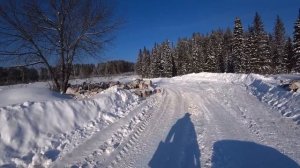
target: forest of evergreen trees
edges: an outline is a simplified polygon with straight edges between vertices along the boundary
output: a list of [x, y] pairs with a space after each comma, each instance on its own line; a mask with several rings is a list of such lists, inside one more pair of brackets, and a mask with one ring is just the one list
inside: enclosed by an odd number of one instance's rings
[[240, 19], [236, 18], [234, 22], [234, 29], [220, 30], [213, 31], [209, 34], [205, 35], [198, 33], [194, 33], [191, 38], [180, 38], [175, 45], [167, 40], [159, 44], [155, 44], [151, 50], [145, 49], [140, 49], [137, 60], [136, 67], [136, 72], [143, 77], [169, 77], [191, 73], [205, 72], [250, 73], [268, 74], [281, 73], [300, 72], [300, 12], [294, 27], [293, 40], [286, 36], [284, 24], [278, 15], [272, 33], [267, 33], [264, 29], [263, 21], [258, 13], [256, 13], [252, 25], [245, 31]]
[[[73, 65], [72, 70], [71, 78], [85, 78], [93, 76], [102, 76], [119, 74], [129, 72], [133, 72], [134, 70], [134, 63], [129, 62], [121, 60], [116, 60], [118, 61], [109, 61], [105, 63], [100, 63], [96, 65], [94, 64], [77, 64]], [[0, 67], [0, 85], [7, 85], [20, 83], [24, 83], [50, 80], [50, 74], [46, 68], [36, 68], [16, 67], [12, 67], [6, 68]]]

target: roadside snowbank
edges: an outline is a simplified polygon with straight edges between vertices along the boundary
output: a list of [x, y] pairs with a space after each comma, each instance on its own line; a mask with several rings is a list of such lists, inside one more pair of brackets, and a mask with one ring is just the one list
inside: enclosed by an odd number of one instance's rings
[[[94, 98], [81, 101], [69, 100], [38, 102], [28, 102], [18, 105], [8, 106], [0, 108], [0, 165], [6, 165], [12, 167], [28, 167], [36, 165], [47, 166], [51, 161], [56, 159], [61, 151], [68, 142], [68, 138], [75, 131], [87, 129], [90, 127], [95, 127], [101, 123], [106, 122], [109, 124], [126, 115], [132, 108], [138, 104], [138, 97], [134, 95], [130, 92], [125, 90], [119, 90], [113, 87], [104, 92], [95, 96]], [[44, 94], [49, 95], [37, 89], [37, 92], [31, 93], [32, 96], [42, 96]], [[13, 95], [17, 97], [19, 95]]]
[[[204, 73], [194, 74], [196, 73], [176, 77], [172, 78], [174, 81], [187, 82], [187, 83], [192, 81], [203, 82], [207, 81], [212, 82], [222, 82], [236, 84], [240, 85], [244, 87], [249, 90], [251, 94], [255, 96], [261, 101], [269, 105], [274, 109], [279, 111], [283, 116], [290, 118], [294, 121], [299, 125], [300, 123], [300, 92], [295, 93], [287, 91], [287, 90], [280, 86], [282, 81], [289, 81], [299, 79], [300, 75], [294, 74], [284, 75], [266, 76], [255, 74], [234, 74], [230, 73], [226, 74], [226, 73], [222, 74], [218, 73], [208, 73], [202, 72]], [[159, 79], [159, 78], [155, 80], [162, 82], [167, 79]]]
[[10, 105], [19, 104], [27, 101], [34, 102], [40, 102], [49, 101], [60, 100], [71, 99], [71, 97], [66, 95], [63, 95], [59, 93], [51, 91], [47, 88], [29, 87], [21, 87], [19, 88], [9, 88], [1, 90], [0, 91], [0, 107], [2, 107]]
[[[261, 78], [259, 79], [257, 78], [248, 83], [246, 83], [248, 88], [254, 96], [255, 96], [261, 101], [266, 103], [271, 106], [275, 109], [279, 111], [283, 116], [290, 118], [294, 121], [299, 125], [300, 125], [300, 93], [298, 92], [291, 92], [280, 86], [281, 85], [280, 80], [282, 79], [275, 77], [270, 77], [268, 78]], [[293, 80], [293, 78], [288, 79], [284, 78], [287, 80]]]

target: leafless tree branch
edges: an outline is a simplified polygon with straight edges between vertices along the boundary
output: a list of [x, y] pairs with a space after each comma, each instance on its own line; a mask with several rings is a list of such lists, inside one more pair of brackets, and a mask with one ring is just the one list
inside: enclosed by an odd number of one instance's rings
[[[56, 88], [64, 93], [69, 79], [73, 61], [84, 55], [94, 55], [102, 49], [111, 39], [110, 34], [119, 27], [120, 22], [114, 18], [112, 10], [104, 0], [47, 0], [43, 1], [33, 0], [25, 0], [19, 1], [15, 0], [11, 0], [0, 5], [0, 57], [5, 57], [8, 59], [14, 58], [17, 60], [22, 60], [26, 63], [23, 65], [33, 65], [37, 63], [42, 63], [48, 68]], [[52, 61], [57, 61], [55, 70], [51, 64]], [[59, 68], [59, 72], [55, 71]]]

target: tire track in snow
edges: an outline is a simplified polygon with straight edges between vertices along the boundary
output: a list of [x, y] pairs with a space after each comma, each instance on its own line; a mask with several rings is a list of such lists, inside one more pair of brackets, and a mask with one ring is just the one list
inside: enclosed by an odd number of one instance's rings
[[[241, 127], [239, 120], [230, 111], [227, 107], [223, 106], [218, 96], [223, 93], [220, 93], [215, 89], [210, 86], [206, 86], [202, 84], [202, 85], [193, 90], [185, 88], [182, 90], [189, 90], [188, 92], [186, 91], [183, 94], [185, 101], [189, 103], [189, 108], [195, 116], [191, 116], [196, 129], [197, 135], [198, 144], [200, 148], [201, 156], [201, 167], [208, 168], [212, 166], [211, 160], [213, 153], [213, 147], [214, 143], [220, 140], [225, 139], [231, 139], [229, 138], [244, 140], [255, 139], [255, 137], [251, 135], [250, 131], [245, 127]], [[223, 96], [221, 99], [224, 100]]]
[[156, 150], [158, 143], [153, 142], [154, 138], [158, 141], [162, 134], [164, 139], [171, 127], [176, 121], [179, 118], [185, 113], [183, 102], [180, 93], [174, 90], [166, 89], [165, 92], [166, 95], [162, 101], [162, 104], [158, 108], [153, 110], [153, 115], [149, 121], [147, 126], [144, 131], [140, 136], [139, 140], [134, 144], [134, 148], [128, 151], [127, 156], [119, 160], [117, 155], [116, 159], [108, 165], [109, 168], [128, 167], [143, 167], [146, 163], [139, 163], [145, 161], [144, 159], [140, 160], [139, 157], [144, 155], [146, 151], [149, 155], [147, 149], [153, 145]]
[[[81, 162], [81, 166], [110, 167], [110, 168], [125, 167], [146, 167], [151, 159], [160, 142], [165, 139], [170, 129], [175, 123], [184, 113], [189, 112], [192, 114], [191, 119], [193, 122], [197, 135], [197, 141], [200, 149], [201, 157], [201, 167], [208, 168], [218, 164], [227, 163], [232, 166], [237, 166], [233, 158], [227, 157], [224, 152], [222, 153], [223, 148], [214, 149], [215, 143], [227, 139], [248, 142], [252, 142], [272, 147], [287, 155], [296, 161], [299, 161], [299, 151], [300, 147], [296, 137], [300, 131], [294, 130], [287, 130], [290, 125], [279, 116], [274, 115], [271, 109], [257, 100], [252, 96], [241, 86], [219, 82], [201, 82], [199, 83], [166, 83], [162, 98], [157, 100], [161, 103], [154, 106], [146, 112], [142, 112], [145, 118], [138, 123], [127, 135], [117, 142], [121, 142], [107, 154], [104, 152], [98, 158], [98, 155], [92, 156], [84, 162]], [[214, 161], [213, 156], [216, 151], [220, 161]]]
[[[246, 92], [246, 89], [236, 85], [230, 85], [226, 84], [218, 85], [217, 84], [204, 85], [200, 85], [210, 91], [197, 97], [189, 95], [193, 93], [187, 93], [187, 97], [195, 97], [192, 99], [187, 100], [192, 103], [193, 108], [196, 112], [198, 107], [201, 118], [199, 116], [195, 125], [199, 138], [199, 145], [201, 149], [201, 161], [202, 167], [211, 167], [213, 146], [215, 142], [226, 139], [232, 139], [245, 141], [249, 141], [268, 146], [278, 149], [282, 153], [296, 160], [299, 159], [299, 142], [295, 141], [295, 136], [299, 135], [299, 133], [292, 123], [287, 120], [282, 118], [280, 115], [265, 104], [260, 102], [254, 97]], [[205, 93], [196, 89], [189, 92], [200, 93]], [[237, 134], [232, 133], [231, 129], [237, 132]], [[197, 100], [198, 102], [192, 101]]]
[[[167, 94], [165, 90], [164, 93], [163, 91], [164, 97], [162, 101], [160, 101], [161, 103], [159, 106], [159, 110], [151, 109], [154, 110], [150, 113], [153, 114], [143, 123], [144, 125], [143, 129], [140, 132], [139, 128], [137, 129], [138, 137], [134, 140], [131, 141], [131, 137], [127, 143], [125, 142], [123, 145], [123, 147], [120, 152], [115, 155], [110, 156], [115, 159], [112, 160], [105, 164], [103, 165], [108, 165], [103, 167], [106, 167], [111, 168], [118, 167], [118, 165], [126, 155], [133, 150], [132, 147], [137, 145], [136, 144], [140, 138], [141, 134], [142, 134], [146, 127], [147, 126], [149, 125], [149, 122], [155, 118], [157, 123], [155, 125], [159, 124], [160, 118], [162, 118], [163, 115], [165, 115], [166, 108], [170, 105], [170, 100], [167, 99], [168, 92]], [[130, 166], [131, 162], [129, 165], [129, 167], [133, 167], [131, 166]], [[151, 130], [150, 132], [154, 131], [155, 130]], [[162, 113], [158, 113], [161, 111], [162, 111]], [[158, 115], [158, 117], [156, 116], [154, 115]], [[164, 105], [163, 103], [164, 101]], [[134, 138], [134, 135], [133, 136]]]
[[135, 127], [144, 120], [146, 116], [149, 112], [150, 106], [155, 106], [156, 102], [154, 95], [139, 105], [138, 107], [128, 114], [125, 118], [121, 118], [118, 122], [114, 123], [105, 129], [99, 132], [91, 138], [87, 140], [84, 144], [80, 145], [68, 154], [57, 160], [53, 165], [53, 167], [60, 167], [71, 166], [75, 167], [100, 164], [102, 162], [96, 162], [100, 159], [95, 159], [98, 157], [106, 157], [106, 155], [114, 151], [128, 135], [126, 131], [129, 131]]

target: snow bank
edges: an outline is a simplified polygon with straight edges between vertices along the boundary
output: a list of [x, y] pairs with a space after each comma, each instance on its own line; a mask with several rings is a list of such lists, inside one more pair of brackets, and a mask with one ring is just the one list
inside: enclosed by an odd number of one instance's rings
[[247, 83], [251, 82], [256, 79], [262, 79], [266, 80], [270, 79], [261, 75], [255, 74], [243, 74], [225, 73], [212, 73], [202, 72], [202, 73], [195, 74], [197, 73], [193, 73], [186, 75], [175, 77], [174, 76], [173, 80], [178, 81], [178, 80], [185, 81], [197, 81], [201, 82], [203, 81], [216, 82], [235, 83]]
[[[138, 104], [138, 97], [125, 90], [119, 90], [113, 87], [98, 95], [91, 99], [81, 101], [71, 100], [52, 101], [40, 102], [26, 102], [18, 105], [8, 106], [0, 108], [0, 165], [6, 165], [10, 167], [29, 167], [35, 165], [45, 166], [57, 158], [60, 152], [68, 142], [66, 139], [71, 135], [74, 130], [83, 130], [91, 125], [96, 125], [101, 122], [106, 122], [110, 123], [114, 122], [119, 118], [124, 116], [132, 108]], [[18, 102], [25, 100], [40, 100], [44, 98], [48, 99], [65, 99], [51, 92], [46, 92], [42, 89], [28, 90], [20, 88], [15, 90], [1, 90], [1, 100], [6, 95], [12, 97], [18, 97]], [[33, 98], [23, 97], [19, 94], [11, 95], [8, 94], [14, 92], [19, 93], [16, 91], [30, 92]], [[7, 103], [14, 100], [9, 99]]]
[[[212, 82], [222, 82], [236, 84], [240, 85], [247, 88], [251, 94], [255, 96], [261, 101], [270, 105], [273, 109], [277, 110], [284, 116], [292, 119], [298, 124], [300, 124], [300, 93], [296, 93], [290, 92], [280, 86], [282, 81], [289, 81], [297, 79], [300, 80], [300, 74], [278, 75], [267, 76], [255, 74], [242, 74], [222, 73], [224, 74], [218, 73], [207, 73], [203, 72], [203, 73], [194, 74], [196, 73], [175, 77], [171, 79], [175, 81], [185, 82], [188, 83], [192, 81], [203, 82], [207, 81]], [[158, 82], [162, 82], [169, 79], [163, 79], [159, 78], [155, 80]]]
[[61, 100], [70, 99], [71, 97], [69, 96], [60, 94], [56, 92], [50, 91], [50, 90], [46, 88], [30, 87], [21, 87], [19, 88], [9, 88], [0, 90], [0, 107], [2, 107], [15, 104], [19, 104], [27, 101], [32, 102], [41, 102], [46, 101]]
[[[283, 116], [290, 118], [295, 121], [299, 126], [300, 124], [300, 93], [287, 91], [286, 89], [280, 86], [280, 80], [282, 79], [275, 77], [268, 77], [270, 78], [253, 79], [252, 82], [247, 82], [248, 89], [250, 90], [253, 95], [257, 97], [260, 101], [264, 102], [271, 106], [275, 109], [279, 111]], [[289, 79], [293, 81], [293, 78]]]
[[[50, 84], [49, 82], [34, 82], [36, 83], [22, 84], [9, 85], [5, 86], [0, 86], [0, 107], [22, 103], [26, 101], [33, 102], [41, 102], [48, 101], [61, 100], [70, 99], [71, 97], [66, 95], [62, 95], [56, 92], [53, 92], [49, 90]], [[113, 81], [119, 81], [123, 83], [137, 79], [138, 78], [140, 78], [136, 75], [124, 74], [126, 75], [119, 75], [108, 77], [96, 77], [84, 79], [76, 79], [70, 80], [71, 85], [72, 84], [81, 84], [84, 82], [91, 83], [95, 83]]]

